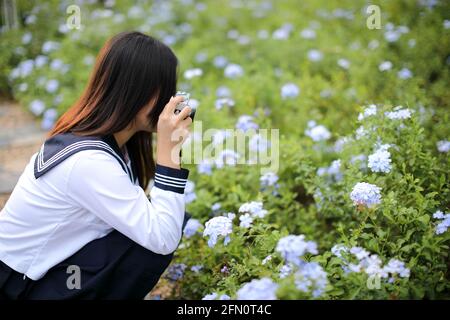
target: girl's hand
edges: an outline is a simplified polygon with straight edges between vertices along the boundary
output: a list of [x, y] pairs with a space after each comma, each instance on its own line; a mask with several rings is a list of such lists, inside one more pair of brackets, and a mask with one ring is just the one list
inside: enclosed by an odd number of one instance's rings
[[179, 155], [182, 143], [184, 142], [189, 135], [189, 127], [193, 120], [189, 116], [191, 109], [189, 106], [184, 107], [180, 113], [176, 114], [174, 113], [176, 105], [184, 100], [183, 96], [177, 96], [171, 98], [161, 113], [158, 120], [157, 127], [157, 163], [164, 166], [180, 169], [180, 159]]

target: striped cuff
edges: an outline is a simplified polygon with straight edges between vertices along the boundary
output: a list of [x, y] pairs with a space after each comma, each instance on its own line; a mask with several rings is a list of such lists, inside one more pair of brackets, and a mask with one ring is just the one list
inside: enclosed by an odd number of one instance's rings
[[189, 170], [183, 168], [177, 169], [169, 167], [156, 164], [155, 170], [155, 174], [154, 185], [159, 188], [165, 190], [173, 191], [184, 195], [184, 191], [187, 180], [189, 174]]

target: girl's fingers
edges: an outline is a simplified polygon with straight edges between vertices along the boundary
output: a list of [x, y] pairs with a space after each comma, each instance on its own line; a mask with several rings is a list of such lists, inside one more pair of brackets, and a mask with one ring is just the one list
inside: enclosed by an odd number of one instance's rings
[[179, 122], [181, 122], [185, 120], [185, 118], [189, 117], [189, 119], [190, 119], [189, 115], [192, 110], [192, 108], [188, 106], [185, 106], [178, 115], [176, 115], [178, 123]]
[[169, 114], [174, 114], [175, 109], [178, 103], [185, 101], [183, 96], [173, 96], [166, 105], [163, 111], [163, 112], [167, 112]]
[[192, 124], [192, 119], [189, 117], [187, 117], [187, 118], [181, 121], [180, 124], [182, 127], [187, 128]]

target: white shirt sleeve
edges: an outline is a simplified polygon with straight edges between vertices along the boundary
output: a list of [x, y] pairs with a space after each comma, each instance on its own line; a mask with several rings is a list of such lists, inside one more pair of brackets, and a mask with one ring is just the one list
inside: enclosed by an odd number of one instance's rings
[[151, 202], [142, 188], [132, 183], [128, 176], [114, 157], [102, 151], [92, 151], [85, 156], [79, 157], [75, 162], [69, 174], [67, 184], [67, 195], [73, 202], [96, 215], [112, 227], [147, 249], [159, 254], [168, 254], [174, 251], [180, 242], [185, 211], [185, 204], [184, 189], [189, 171], [185, 169], [177, 169], [156, 165], [155, 183], [150, 192]]

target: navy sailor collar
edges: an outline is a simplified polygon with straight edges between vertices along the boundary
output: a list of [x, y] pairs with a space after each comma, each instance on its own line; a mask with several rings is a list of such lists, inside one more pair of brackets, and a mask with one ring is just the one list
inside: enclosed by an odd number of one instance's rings
[[113, 134], [102, 136], [80, 136], [70, 132], [63, 133], [58, 134], [46, 140], [42, 145], [35, 159], [34, 166], [34, 176], [37, 179], [66, 159], [77, 152], [84, 150], [101, 150], [106, 152], [115, 157], [120, 164], [122, 168], [129, 176], [134, 184], [137, 180], [136, 170], [133, 167], [133, 162], [129, 154], [131, 166], [133, 170], [130, 170], [126, 163], [124, 156]]

